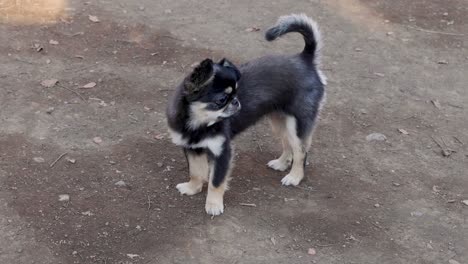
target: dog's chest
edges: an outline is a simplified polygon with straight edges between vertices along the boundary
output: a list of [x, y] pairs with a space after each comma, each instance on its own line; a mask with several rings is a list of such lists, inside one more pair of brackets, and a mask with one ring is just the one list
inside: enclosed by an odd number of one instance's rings
[[200, 140], [194, 141], [180, 133], [170, 129], [169, 132], [173, 143], [177, 145], [182, 147], [195, 149], [200, 148], [209, 149], [215, 156], [219, 156], [223, 150], [223, 146], [226, 140], [226, 138], [222, 135], [217, 135], [204, 138]]

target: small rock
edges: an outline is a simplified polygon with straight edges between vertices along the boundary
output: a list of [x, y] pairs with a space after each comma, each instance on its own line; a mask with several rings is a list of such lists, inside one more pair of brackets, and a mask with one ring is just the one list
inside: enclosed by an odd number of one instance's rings
[[444, 12], [443, 15], [444, 16], [448, 16], [448, 12]]
[[308, 250], [308, 254], [314, 256], [312, 255], [316, 255], [316, 250], [313, 248], [309, 248]]
[[411, 212], [411, 216], [414, 216], [419, 217], [423, 215], [423, 213], [418, 211], [413, 211], [415, 212]]
[[59, 42], [55, 40], [51, 40], [50, 39], [49, 44], [54, 45], [58, 45], [59, 43]]
[[99, 137], [94, 137], [93, 140], [93, 142], [97, 144], [100, 144], [104, 141]]
[[127, 185], [124, 181], [121, 180], [117, 182], [113, 185], [115, 185], [119, 187], [126, 187]]
[[115, 165], [117, 163], [114, 161], [110, 161], [108, 162], [112, 165]]
[[23, 252], [23, 248], [22, 250], [21, 248], [17, 250], [17, 253], [22, 253]]
[[454, 203], [457, 201], [453, 199], [451, 199], [446, 202], [448, 203]]
[[52, 112], [56, 109], [53, 107], [49, 107], [46, 111], [47, 114], [52, 114]]
[[64, 202], [68, 202], [70, 200], [70, 196], [67, 194], [60, 194], [59, 197], [59, 201]]
[[77, 255], [79, 253], [77, 251], [73, 251], [72, 254], [73, 255]]
[[375, 206], [373, 207], [379, 208], [380, 206], [381, 205], [377, 203], [373, 205]]
[[89, 89], [95, 87], [96, 85], [96, 83], [95, 82], [92, 82], [88, 83], [82, 86], [81, 88], [85, 89]]
[[448, 63], [448, 61], [444, 60], [440, 60], [436, 63], [441, 64], [447, 65]]
[[100, 22], [99, 18], [97, 16], [89, 15], [88, 16], [89, 20], [95, 23], [96, 23]]
[[366, 140], [369, 141], [383, 141], [387, 140], [387, 138], [384, 134], [378, 133], [372, 133], [367, 136], [366, 135]]
[[81, 214], [86, 216], [90, 216], [95, 215], [90, 211], [84, 211], [86, 212], [82, 212]]
[[145, 7], [143, 6], [139, 6], [139, 10], [142, 11], [146, 10], [145, 9]]
[[158, 161], [157, 165], [159, 168], [163, 167], [163, 163], [159, 162]]
[[50, 58], [49, 60], [48, 58], [46, 61], [46, 64], [50, 64], [51, 62]]
[[162, 134], [156, 134], [155, 136], [154, 134], [154, 139], [156, 139], [160, 140], [164, 139], [164, 135]]
[[273, 237], [270, 238], [270, 239], [273, 245], [276, 245], [276, 239]]
[[397, 187], [401, 186], [401, 184], [396, 182], [393, 182], [393, 185]]
[[409, 135], [409, 131], [408, 133], [405, 129], [398, 129], [399, 132], [405, 135]]
[[464, 205], [468, 206], [468, 200], [463, 200], [461, 201]]
[[58, 83], [58, 80], [56, 79], [46, 79], [48, 80], [43, 80], [41, 83], [42, 86], [46, 88], [50, 88], [54, 86]]
[[450, 259], [449, 262], [449, 264], [459, 264], [461, 263], [453, 259]]
[[170, 9], [165, 9], [164, 12], [166, 14], [171, 14], [172, 12], [172, 10]]
[[433, 249], [433, 248], [431, 244], [430, 243], [426, 243], [428, 244], [426, 245], [428, 249], [434, 250]]
[[140, 256], [137, 254], [126, 254], [128, 258], [132, 259], [132, 260]]
[[76, 163], [76, 159], [68, 158], [66, 159], [69, 163], [74, 164]]
[[389, 31], [391, 32], [387, 32], [386, 35], [389, 36], [393, 35], [395, 33], [393, 32]]
[[385, 77], [385, 74], [377, 72], [374, 72], [374, 75], [381, 77]]
[[150, 107], [144, 106], [144, 110], [146, 111], [150, 111], [152, 109]]
[[360, 48], [355, 48], [354, 50], [357, 52], [362, 52], [362, 49]]
[[45, 162], [44, 158], [40, 157], [34, 157], [33, 160], [38, 163], [42, 163]]

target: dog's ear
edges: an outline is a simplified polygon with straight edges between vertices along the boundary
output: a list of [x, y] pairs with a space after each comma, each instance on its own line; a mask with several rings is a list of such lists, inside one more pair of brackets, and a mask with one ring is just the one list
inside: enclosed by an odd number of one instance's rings
[[213, 61], [210, 59], [204, 59], [200, 64], [195, 67], [190, 75], [184, 80], [184, 84], [185, 92], [189, 94], [193, 94], [197, 93], [212, 80], [214, 76]]
[[229, 68], [233, 70], [236, 76], [236, 81], [240, 80], [241, 74], [237, 67], [231, 62], [227, 59], [226, 58], [222, 58], [217, 64], [223, 67], [225, 67]]

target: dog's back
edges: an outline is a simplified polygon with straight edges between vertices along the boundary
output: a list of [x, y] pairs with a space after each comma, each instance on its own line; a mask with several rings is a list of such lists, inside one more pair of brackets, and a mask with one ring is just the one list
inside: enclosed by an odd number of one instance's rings
[[239, 114], [231, 119], [231, 127], [234, 136], [242, 131], [265, 115], [276, 111], [294, 114], [299, 111], [311, 113], [321, 101], [324, 94], [324, 87], [326, 80], [318, 67], [320, 58], [321, 39], [317, 24], [305, 15], [292, 15], [281, 17], [275, 26], [266, 31], [265, 38], [270, 41], [290, 32], [298, 32], [304, 36], [305, 46], [301, 53], [293, 55], [266, 56], [251, 61], [240, 66], [242, 77], [239, 82], [238, 97], [243, 107]]

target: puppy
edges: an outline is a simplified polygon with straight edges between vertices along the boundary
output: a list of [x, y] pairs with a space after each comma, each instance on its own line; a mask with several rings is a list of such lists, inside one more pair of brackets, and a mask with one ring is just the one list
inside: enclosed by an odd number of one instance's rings
[[232, 166], [232, 155], [231, 142], [234, 137], [267, 115], [270, 119], [273, 129], [281, 139], [283, 151], [280, 157], [267, 163], [269, 167], [276, 170], [284, 171], [291, 167], [290, 171], [281, 181], [283, 185], [298, 185], [304, 176], [304, 168], [308, 152], [311, 144], [312, 134], [325, 93], [326, 78], [319, 69], [319, 53], [321, 46], [320, 34], [316, 23], [304, 14], [280, 17], [276, 25], [268, 29], [265, 36], [266, 40], [271, 41], [289, 32], [297, 32], [303, 35], [305, 46], [301, 53], [293, 55], [265, 56], [248, 62], [238, 68], [225, 58], [215, 64], [211, 59], [205, 59], [189, 74], [177, 88], [167, 107], [167, 120], [173, 143], [183, 147], [189, 168], [190, 180], [175, 186], [181, 194], [194, 195], [202, 190], [204, 182], [209, 182], [205, 208], [209, 215], [219, 215], [224, 211], [223, 197]]

